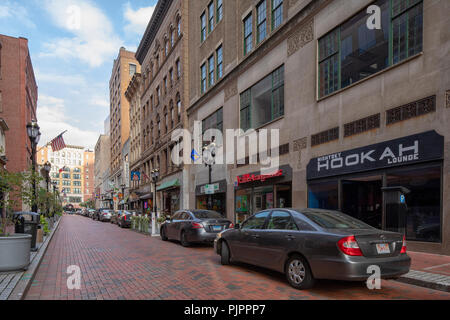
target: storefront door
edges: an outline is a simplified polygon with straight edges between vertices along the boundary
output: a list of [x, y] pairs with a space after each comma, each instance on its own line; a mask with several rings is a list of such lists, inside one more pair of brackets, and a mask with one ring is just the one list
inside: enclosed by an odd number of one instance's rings
[[369, 177], [358, 178], [346, 180], [342, 180], [342, 208], [344, 212], [376, 228], [382, 229], [382, 205], [383, 201], [382, 188], [383, 185], [382, 180], [382, 176], [373, 176]]

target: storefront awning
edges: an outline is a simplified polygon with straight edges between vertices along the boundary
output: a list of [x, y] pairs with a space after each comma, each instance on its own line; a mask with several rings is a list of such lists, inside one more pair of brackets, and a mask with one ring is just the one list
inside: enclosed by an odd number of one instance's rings
[[162, 191], [170, 188], [179, 187], [180, 185], [180, 184], [178, 179], [174, 179], [166, 182], [162, 184], [158, 187], [157, 186], [157, 191]]
[[140, 200], [145, 200], [154, 198], [153, 197], [153, 193], [149, 193], [145, 194], [139, 197]]

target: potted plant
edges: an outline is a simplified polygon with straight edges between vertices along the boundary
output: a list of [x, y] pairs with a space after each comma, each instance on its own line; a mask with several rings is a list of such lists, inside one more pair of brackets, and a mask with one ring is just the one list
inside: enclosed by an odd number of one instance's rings
[[14, 222], [12, 219], [11, 211], [18, 206], [18, 199], [26, 197], [24, 187], [28, 187], [26, 181], [26, 176], [21, 173], [10, 173], [5, 170], [0, 170], [0, 210], [1, 214], [0, 231], [0, 272], [5, 271], [14, 271], [28, 268], [30, 261], [31, 240], [32, 236], [27, 234], [12, 234], [14, 226]]

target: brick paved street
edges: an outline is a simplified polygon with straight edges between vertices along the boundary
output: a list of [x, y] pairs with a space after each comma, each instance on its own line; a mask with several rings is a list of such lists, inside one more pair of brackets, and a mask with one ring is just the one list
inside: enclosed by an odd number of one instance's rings
[[[173, 242], [162, 242], [159, 237], [154, 238], [134, 232], [128, 229], [122, 229], [109, 223], [103, 223], [79, 216], [64, 216], [58, 229], [50, 245], [27, 295], [26, 299], [171, 299], [349, 299], [450, 299], [450, 293], [432, 290], [392, 281], [383, 281], [381, 290], [370, 291], [361, 283], [326, 281], [319, 281], [313, 289], [305, 291], [298, 291], [290, 287], [285, 280], [283, 275], [262, 269], [243, 265], [221, 266], [219, 259], [211, 247], [203, 246], [184, 248]], [[68, 290], [66, 284], [67, 277], [66, 270], [69, 265], [78, 265], [82, 269], [81, 290]]]

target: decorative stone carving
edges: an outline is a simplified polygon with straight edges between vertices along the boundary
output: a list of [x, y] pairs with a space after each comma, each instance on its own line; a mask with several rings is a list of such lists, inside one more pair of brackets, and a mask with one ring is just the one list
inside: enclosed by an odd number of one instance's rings
[[227, 101], [232, 97], [238, 94], [237, 83], [236, 79], [233, 79], [228, 85], [225, 89], [225, 101]]
[[294, 152], [299, 151], [300, 151], [307, 148], [307, 137], [305, 137], [294, 141]]
[[307, 148], [307, 137], [305, 137], [294, 141], [294, 152], [298, 152], [297, 165], [297, 169], [301, 169], [302, 167], [302, 153], [301, 151]]
[[292, 34], [288, 39], [288, 56], [290, 56], [303, 47], [308, 43], [312, 41], [314, 36], [313, 27], [313, 20], [311, 20], [308, 22], [299, 29]]

